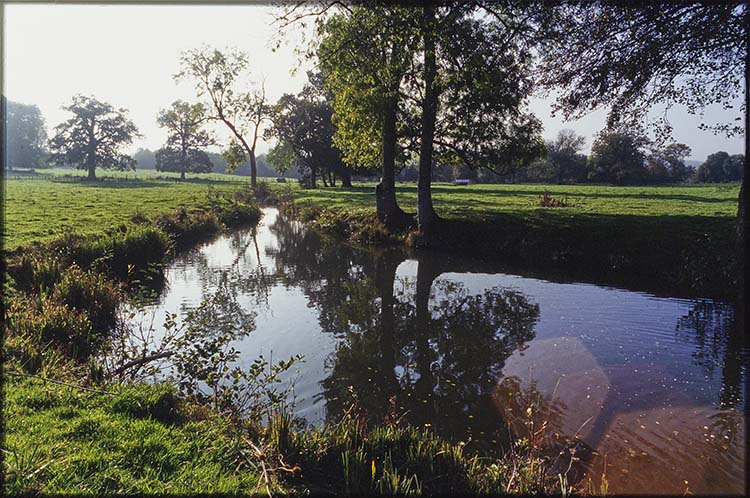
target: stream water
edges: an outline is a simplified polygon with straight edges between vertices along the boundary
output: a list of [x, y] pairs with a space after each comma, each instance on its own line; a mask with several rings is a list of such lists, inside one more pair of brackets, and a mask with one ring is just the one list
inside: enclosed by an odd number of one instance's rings
[[426, 425], [448, 440], [467, 442], [470, 449], [490, 452], [507, 441], [509, 427], [519, 435], [528, 430], [522, 421], [547, 422], [546, 436], [550, 445], [572, 438], [579, 442], [580, 484], [592, 479], [598, 489], [604, 472], [611, 493], [743, 494], [745, 483], [745, 420], [743, 414], [748, 356], [736, 337], [733, 306], [708, 299], [679, 299], [596, 285], [545, 280], [504, 273], [498, 263], [476, 258], [405, 252], [401, 249], [365, 250], [323, 239], [272, 209], [266, 209], [260, 226], [223, 235], [182, 255], [166, 269], [166, 286], [138, 319], [154, 316], [156, 328], [166, 312], [184, 314], [222, 285], [231, 290], [231, 299], [254, 316], [254, 329], [233, 343], [248, 364], [260, 355], [277, 360], [303, 353], [304, 361], [295, 366], [293, 375], [297, 414], [313, 425], [335, 418], [354, 397], [372, 420], [382, 420], [394, 408], [412, 424]]

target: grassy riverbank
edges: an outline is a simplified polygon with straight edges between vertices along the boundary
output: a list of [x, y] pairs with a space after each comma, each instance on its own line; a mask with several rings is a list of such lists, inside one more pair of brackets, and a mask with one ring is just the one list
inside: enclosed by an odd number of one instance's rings
[[2, 446], [5, 493], [161, 493], [206, 492], [237, 493], [270, 492], [399, 493], [421, 491], [461, 493], [559, 491], [561, 482], [533, 445], [520, 445], [498, 461], [464, 454], [462, 445], [443, 442], [427, 431], [384, 422], [383, 426], [367, 427], [361, 423], [354, 408], [324, 429], [294, 429], [289, 416], [272, 414], [270, 425], [262, 426], [257, 419], [241, 420], [180, 394], [175, 387], [121, 382], [96, 361], [96, 353], [109, 341], [118, 319], [117, 308], [129, 295], [129, 285], [156, 271], [174, 247], [184, 247], [227, 226], [257, 223], [259, 210], [246, 185], [232, 180], [203, 178], [182, 182], [145, 176], [133, 178], [111, 177], [93, 184], [66, 177], [11, 179], [6, 182], [4, 243], [8, 278], [4, 290], [6, 310], [3, 350], [5, 439]]
[[[466, 252], [502, 260], [522, 268], [536, 269], [545, 268], [569, 274], [569, 278], [633, 287], [660, 293], [688, 295], [710, 295], [731, 299], [735, 272], [734, 226], [739, 188], [738, 184], [636, 187], [533, 185], [475, 185], [464, 187], [438, 183], [433, 189], [435, 209], [441, 218], [436, 239], [430, 242], [434, 250]], [[313, 221], [324, 231], [360, 242], [394, 239], [376, 223], [374, 213], [374, 183], [347, 190], [335, 189], [304, 190], [293, 188], [294, 208], [301, 218]], [[412, 184], [399, 184], [397, 190], [398, 201], [405, 211], [415, 213], [416, 187]], [[553, 199], [564, 201], [567, 207], [544, 207], [541, 202], [546, 194]], [[409, 243], [411, 227], [396, 235], [395, 239]]]

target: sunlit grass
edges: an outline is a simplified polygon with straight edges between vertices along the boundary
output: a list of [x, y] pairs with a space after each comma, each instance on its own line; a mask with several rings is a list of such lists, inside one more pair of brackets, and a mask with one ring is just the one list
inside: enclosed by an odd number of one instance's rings
[[[70, 231], [86, 235], [98, 234], [130, 221], [131, 217], [137, 215], [151, 219], [158, 213], [171, 212], [182, 206], [190, 209], [208, 206], [208, 191], [225, 192], [249, 188], [248, 180], [226, 175], [195, 175], [184, 182], [177, 181], [178, 174], [150, 172], [103, 172], [99, 174], [101, 182], [85, 182], [78, 178], [82, 172], [75, 170], [44, 170], [44, 176], [29, 178], [8, 178], [5, 182], [4, 202], [3, 245], [5, 249], [11, 250], [18, 246], [37, 241], [42, 242], [53, 240]], [[63, 175], [77, 175], [71, 179]]]
[[251, 493], [258, 484], [259, 474], [247, 468], [238, 468], [232, 432], [225, 419], [208, 414], [210, 420], [180, 421], [180, 409], [169, 388], [144, 384], [107, 386], [112, 395], [79, 390], [34, 379], [7, 377], [5, 383], [3, 464], [4, 492], [11, 494], [37, 492], [110, 494], [119, 493]]
[[[501, 213], [529, 214], [534, 213], [550, 217], [571, 218], [582, 214], [607, 215], [732, 217], [736, 216], [739, 184], [671, 186], [631, 186], [514, 184], [486, 184], [466, 186], [457, 186], [447, 183], [434, 183], [433, 188], [433, 198], [436, 210], [441, 217], [487, 219]], [[338, 188], [301, 189], [296, 185], [290, 186], [299, 202], [320, 204], [326, 207], [373, 208], [375, 183], [358, 183], [351, 191]], [[415, 212], [417, 198], [416, 185], [411, 183], [397, 183], [397, 198], [402, 208], [410, 212]], [[539, 199], [546, 191], [556, 197], [567, 197], [575, 206], [561, 210], [539, 207]]]

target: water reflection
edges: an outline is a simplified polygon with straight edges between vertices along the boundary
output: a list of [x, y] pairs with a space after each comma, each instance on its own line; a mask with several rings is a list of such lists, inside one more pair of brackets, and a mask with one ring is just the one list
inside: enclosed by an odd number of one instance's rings
[[295, 222], [267, 210], [261, 228], [226, 235], [176, 261], [168, 273], [169, 287], [151, 311], [189, 309], [218, 289], [224, 289], [238, 305], [253, 313], [255, 330], [236, 345], [248, 359], [270, 353], [279, 358], [305, 354], [297, 385], [298, 411], [312, 423], [339, 416], [343, 407], [355, 399], [372, 420], [383, 420], [394, 407], [413, 424], [428, 425], [447, 439], [468, 441], [471, 448], [493, 453], [507, 443], [508, 426], [522, 434], [529, 405], [536, 422], [548, 421], [547, 443], [555, 449], [578, 434], [582, 471], [571, 478], [599, 482], [605, 470], [611, 492], [742, 493], [744, 480], [744, 419], [742, 415], [748, 356], [737, 329], [733, 307], [715, 301], [674, 299], [586, 284], [554, 282], [501, 273], [494, 263], [476, 259], [407, 253], [400, 249], [361, 250], [324, 239]]
[[721, 386], [719, 403], [721, 408], [739, 408], [743, 398], [742, 390], [743, 380], [747, 373], [748, 353], [746, 338], [739, 326], [733, 308], [727, 305], [708, 300], [698, 300], [686, 315], [679, 319], [675, 329], [681, 337], [694, 343], [696, 348], [692, 354], [694, 362], [702, 367], [707, 376], [713, 377], [718, 368], [721, 372]]

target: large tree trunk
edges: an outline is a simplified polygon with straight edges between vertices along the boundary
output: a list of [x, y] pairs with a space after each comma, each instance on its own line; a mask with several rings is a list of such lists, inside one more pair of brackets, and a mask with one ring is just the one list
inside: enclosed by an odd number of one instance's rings
[[398, 225], [404, 213], [399, 207], [396, 200], [395, 181], [395, 169], [397, 138], [397, 117], [398, 95], [394, 90], [390, 97], [386, 99], [383, 119], [382, 132], [382, 178], [376, 189], [376, 206], [378, 219], [387, 226], [392, 228]]
[[433, 235], [433, 230], [436, 218], [431, 195], [431, 177], [433, 158], [435, 125], [438, 105], [438, 92], [435, 85], [436, 71], [436, 61], [434, 31], [434, 7], [428, 3], [423, 6], [423, 20], [422, 24], [424, 47], [424, 65], [423, 76], [425, 83], [425, 89], [422, 113], [422, 123], [418, 178], [418, 207], [417, 212], [419, 229], [423, 236], [428, 239]]
[[92, 151], [87, 155], [86, 164], [86, 168], [88, 172], [87, 179], [92, 181], [96, 180], [95, 171], [96, 164], [95, 161], [95, 155]]

